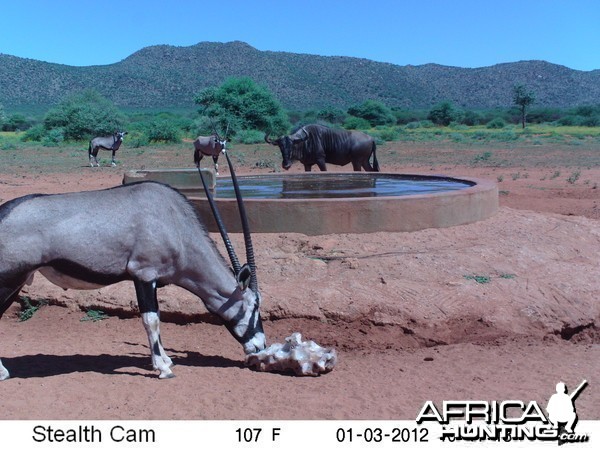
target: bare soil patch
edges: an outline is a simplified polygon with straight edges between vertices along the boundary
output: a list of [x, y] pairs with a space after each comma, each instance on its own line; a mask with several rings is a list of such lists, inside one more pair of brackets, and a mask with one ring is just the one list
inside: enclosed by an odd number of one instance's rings
[[[162, 341], [176, 363], [174, 380], [158, 380], [151, 368], [145, 332], [132, 306], [135, 302], [133, 285], [124, 283], [93, 291], [62, 291], [38, 275], [23, 294], [35, 301], [49, 301], [26, 322], [18, 322], [19, 304], [10, 308], [0, 323], [1, 358], [13, 377], [0, 384], [3, 398], [2, 419], [414, 419], [425, 400], [472, 399], [523, 399], [546, 404], [558, 380], [573, 388], [586, 378], [590, 384], [576, 402], [580, 419], [600, 419], [600, 395], [597, 387], [600, 370], [600, 307], [598, 303], [600, 255], [600, 166], [592, 159], [598, 147], [578, 149], [553, 147], [545, 153], [516, 148], [495, 148], [488, 164], [471, 163], [482, 149], [410, 144], [390, 144], [380, 147], [378, 157], [384, 170], [407, 173], [430, 173], [487, 178], [499, 183], [501, 210], [489, 220], [464, 226], [407, 233], [385, 233], [309, 236], [291, 233], [254, 235], [264, 307], [265, 331], [270, 342], [281, 341], [295, 330], [325, 346], [336, 346], [340, 363], [331, 373], [314, 379], [255, 372], [244, 367], [242, 349], [223, 327], [213, 322], [198, 299], [179, 288], [167, 287], [158, 292], [163, 312]], [[55, 161], [47, 165], [0, 152], [0, 197], [3, 201], [34, 192], [61, 192], [110, 187], [121, 183], [124, 169], [191, 166], [191, 152], [157, 148], [141, 154], [123, 151], [119, 168], [86, 168], [84, 153], [63, 154], [57, 163], [50, 150], [36, 149], [39, 158]], [[279, 161], [266, 146], [245, 149], [246, 156], [238, 161], [239, 174], [273, 170], [264, 161]], [[80, 320], [88, 308], [106, 310], [112, 317], [98, 322]], [[241, 236], [232, 235], [236, 244], [241, 244]]]

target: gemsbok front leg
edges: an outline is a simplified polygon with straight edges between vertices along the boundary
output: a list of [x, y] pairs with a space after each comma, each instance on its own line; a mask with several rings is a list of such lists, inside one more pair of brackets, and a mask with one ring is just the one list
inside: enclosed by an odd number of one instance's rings
[[160, 334], [160, 319], [157, 295], [156, 282], [145, 282], [138, 280], [134, 281], [139, 308], [142, 318], [143, 324], [147, 334], [152, 359], [153, 369], [160, 371], [159, 378], [163, 379], [175, 377], [170, 368], [173, 364], [171, 359], [167, 355], [162, 345]]
[[[23, 275], [16, 277], [9, 277], [9, 280], [5, 280], [0, 273], [0, 319], [13, 302], [17, 300], [20, 291], [27, 279], [27, 275]], [[3, 366], [0, 358], [0, 381], [7, 379], [10, 377], [8, 370]]]

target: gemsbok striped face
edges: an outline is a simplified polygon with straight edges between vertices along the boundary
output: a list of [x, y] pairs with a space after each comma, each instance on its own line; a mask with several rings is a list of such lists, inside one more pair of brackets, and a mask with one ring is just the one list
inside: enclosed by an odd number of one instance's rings
[[260, 293], [252, 291], [251, 289], [245, 289], [241, 300], [238, 304], [239, 309], [230, 321], [224, 324], [238, 342], [240, 342], [243, 346], [245, 354], [255, 353], [262, 350], [266, 347], [266, 339], [263, 328], [260, 313], [260, 306], [261, 300]]

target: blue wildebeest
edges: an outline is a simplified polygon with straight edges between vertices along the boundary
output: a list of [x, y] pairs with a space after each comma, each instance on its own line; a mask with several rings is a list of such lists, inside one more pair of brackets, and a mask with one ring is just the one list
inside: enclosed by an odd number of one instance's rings
[[194, 149], [194, 159], [195, 165], [199, 168], [203, 156], [212, 156], [216, 173], [218, 176], [218, 160], [220, 153], [224, 151], [226, 148], [227, 139], [221, 139], [217, 133], [209, 136], [199, 136], [193, 141]]
[[[257, 352], [266, 347], [259, 307], [261, 299], [256, 282], [256, 272], [248, 227], [243, 228], [246, 239], [246, 256], [249, 264], [240, 265], [225, 231], [221, 230], [234, 270], [230, 269], [212, 241], [193, 207], [181, 193], [165, 185], [153, 182], [140, 182], [104, 190], [52, 195], [34, 194], [12, 200], [0, 206], [0, 317], [16, 299], [23, 285], [31, 281], [37, 270], [53, 283], [63, 288], [92, 289], [127, 280], [133, 281], [140, 311], [149, 342], [153, 366], [159, 373], [159, 378], [170, 378], [172, 361], [165, 353], [160, 337], [157, 288], [174, 283], [198, 296], [209, 311], [220, 317], [231, 334], [241, 343], [246, 354]], [[10, 373], [0, 362], [0, 380], [7, 379]], [[90, 230], [94, 231], [96, 242], [90, 243]]]
[[[272, 141], [266, 133], [265, 141], [280, 148], [282, 156], [282, 166], [286, 171], [290, 168], [294, 160], [300, 161], [304, 166], [306, 171], [311, 171], [312, 165], [317, 164], [321, 171], [327, 171], [326, 163], [343, 166], [352, 163], [353, 171], [360, 171], [362, 167], [366, 171], [379, 171], [379, 166], [376, 156], [376, 145], [374, 139], [363, 132], [332, 129], [325, 126], [315, 124], [302, 127], [292, 134], [281, 137]], [[369, 164], [371, 155], [373, 155], [373, 165]]]
[[112, 151], [112, 156], [111, 165], [116, 167], [115, 156], [115, 152], [119, 149], [124, 136], [129, 133], [125, 132], [114, 132], [112, 136], [97, 137], [92, 139], [89, 144], [88, 152], [90, 164], [91, 167], [98, 167], [97, 154], [100, 149], [105, 150]]

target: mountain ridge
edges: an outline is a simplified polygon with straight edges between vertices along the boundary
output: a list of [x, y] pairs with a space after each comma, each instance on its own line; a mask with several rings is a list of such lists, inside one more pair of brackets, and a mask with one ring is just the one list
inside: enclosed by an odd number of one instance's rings
[[600, 103], [600, 70], [581, 71], [540, 60], [511, 62], [476, 68], [463, 68], [432, 63], [402, 66], [360, 58], [258, 50], [245, 42], [235, 41], [228, 43], [202, 42], [189, 46], [156, 45], [142, 48], [118, 62], [106, 65], [72, 66], [0, 54], [0, 103], [7, 108], [31, 105], [53, 106], [66, 96], [85, 89], [95, 89], [120, 107], [136, 109], [179, 108], [194, 108], [194, 94], [207, 87], [221, 84], [228, 77], [248, 76], [269, 88], [285, 108], [303, 110], [312, 108], [335, 107], [346, 108], [368, 99], [380, 100], [389, 106], [410, 109], [424, 109], [447, 100], [459, 107], [477, 109], [512, 106], [512, 86], [522, 83], [536, 94], [536, 106], [565, 107]]

